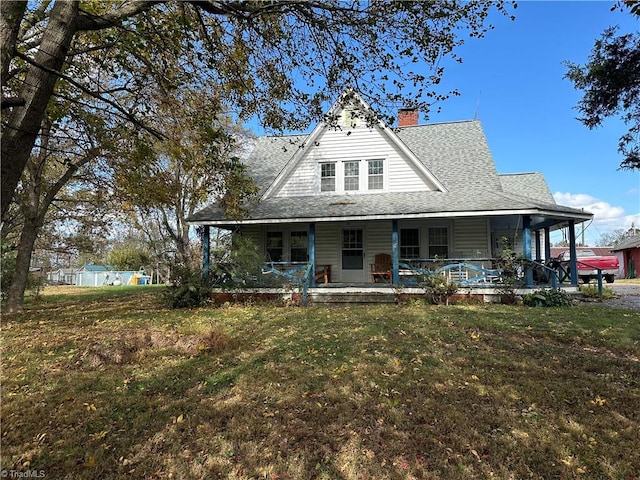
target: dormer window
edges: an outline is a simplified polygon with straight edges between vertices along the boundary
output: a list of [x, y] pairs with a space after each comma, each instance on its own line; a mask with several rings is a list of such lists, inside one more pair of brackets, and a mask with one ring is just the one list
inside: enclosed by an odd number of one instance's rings
[[352, 160], [333, 162], [319, 162], [319, 173], [320, 179], [319, 186], [320, 192], [350, 193], [353, 192], [371, 192], [382, 191], [386, 188], [385, 169], [385, 159], [371, 159], [369, 160]]
[[368, 190], [382, 190], [384, 187], [384, 164], [383, 160], [368, 160]]
[[336, 165], [333, 161], [332, 163], [321, 163], [321, 192], [332, 192], [336, 190]]
[[355, 191], [359, 190], [359, 161], [349, 161], [343, 163], [344, 169], [344, 191]]

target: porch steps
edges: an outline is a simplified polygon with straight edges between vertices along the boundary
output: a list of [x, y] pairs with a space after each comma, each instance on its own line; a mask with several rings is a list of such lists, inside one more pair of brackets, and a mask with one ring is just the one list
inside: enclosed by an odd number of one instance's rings
[[362, 292], [352, 291], [348, 292], [326, 291], [316, 291], [309, 294], [310, 303], [326, 305], [331, 304], [396, 304], [396, 294], [393, 292]]

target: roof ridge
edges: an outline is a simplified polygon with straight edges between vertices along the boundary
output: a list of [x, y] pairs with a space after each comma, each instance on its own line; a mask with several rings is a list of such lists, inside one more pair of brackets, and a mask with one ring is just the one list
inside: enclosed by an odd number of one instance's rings
[[396, 129], [402, 129], [402, 130], [411, 128], [420, 127], [427, 127], [432, 126], [452, 124], [467, 123], [475, 123], [473, 122], [481, 123], [479, 119], [468, 119], [464, 120], [443, 121], [439, 122], [427, 123], [416, 125], [410, 125], [399, 127], [401, 126], [393, 127], [389, 128]]
[[530, 171], [532, 172], [524, 172], [504, 173], [498, 173], [499, 176], [508, 176], [523, 175], [542, 174], [542, 172]]

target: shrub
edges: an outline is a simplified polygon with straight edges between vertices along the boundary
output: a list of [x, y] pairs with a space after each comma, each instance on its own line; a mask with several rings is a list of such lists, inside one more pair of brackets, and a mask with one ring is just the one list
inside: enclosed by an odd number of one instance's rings
[[560, 289], [540, 289], [528, 294], [524, 294], [522, 298], [524, 305], [534, 307], [567, 307], [572, 305], [572, 300], [569, 294]]
[[518, 297], [516, 293], [516, 286], [520, 283], [523, 269], [523, 259], [521, 255], [517, 254], [511, 249], [509, 241], [505, 236], [500, 239], [502, 249], [497, 259], [497, 265], [502, 273], [502, 280], [498, 288], [499, 293], [502, 304], [516, 304]]
[[175, 266], [172, 270], [171, 279], [171, 283], [164, 292], [164, 299], [168, 307], [173, 309], [182, 308], [193, 308], [205, 305], [211, 300], [212, 289], [205, 281], [200, 271], [191, 268], [187, 266]]
[[[590, 285], [586, 284], [580, 286], [580, 291], [584, 297], [589, 298], [600, 298], [600, 294], [596, 285]], [[601, 298], [606, 299], [610, 299], [616, 297], [612, 289], [608, 287], [603, 287], [602, 295]]]
[[425, 290], [425, 298], [432, 304], [448, 304], [448, 299], [457, 292], [460, 286], [458, 283], [452, 281], [441, 275], [425, 276], [419, 283], [421, 287]]

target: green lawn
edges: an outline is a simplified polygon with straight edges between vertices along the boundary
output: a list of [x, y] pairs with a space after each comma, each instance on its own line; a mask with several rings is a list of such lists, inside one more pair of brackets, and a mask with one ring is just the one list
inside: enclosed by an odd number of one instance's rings
[[2, 318], [2, 470], [39, 470], [52, 479], [188, 479], [198, 478], [269, 479], [522, 479], [640, 479], [640, 313], [591, 304], [567, 309], [541, 309], [494, 305], [425, 306], [417, 302], [399, 306], [289, 307], [262, 304], [179, 311], [164, 309], [158, 288], [91, 289], [46, 297], [29, 305], [24, 315]]

